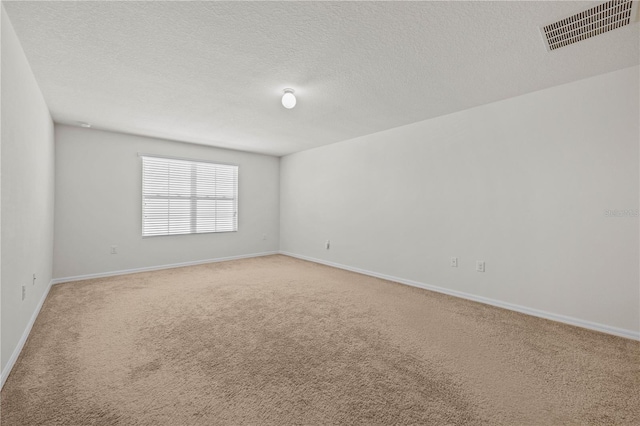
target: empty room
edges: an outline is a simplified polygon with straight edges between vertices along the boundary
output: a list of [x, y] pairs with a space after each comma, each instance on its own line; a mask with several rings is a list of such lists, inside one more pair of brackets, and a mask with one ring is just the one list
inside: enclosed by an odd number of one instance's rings
[[0, 286], [1, 425], [635, 425], [640, 424], [640, 19], [637, 0], [555, 2], [459, 1], [280, 1], [1, 1]]

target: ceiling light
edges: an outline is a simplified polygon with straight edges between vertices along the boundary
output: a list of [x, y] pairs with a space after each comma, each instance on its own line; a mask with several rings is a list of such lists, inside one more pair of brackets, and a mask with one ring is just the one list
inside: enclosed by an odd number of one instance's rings
[[76, 122], [80, 127], [89, 128], [91, 127], [91, 124], [86, 122], [79, 121], [77, 122]]
[[284, 94], [282, 97], [282, 104], [285, 108], [290, 109], [296, 106], [296, 98], [294, 94], [294, 90], [289, 88], [286, 89], [284, 89]]

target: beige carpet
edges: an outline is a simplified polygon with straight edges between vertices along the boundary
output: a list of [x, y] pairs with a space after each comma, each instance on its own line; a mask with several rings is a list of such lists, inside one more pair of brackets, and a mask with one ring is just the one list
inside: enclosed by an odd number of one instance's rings
[[640, 343], [634, 342], [283, 256], [265, 257], [57, 285], [53, 287], [20, 358], [2, 391], [2, 425], [309, 425], [354, 424], [368, 425], [463, 424], [640, 424]]

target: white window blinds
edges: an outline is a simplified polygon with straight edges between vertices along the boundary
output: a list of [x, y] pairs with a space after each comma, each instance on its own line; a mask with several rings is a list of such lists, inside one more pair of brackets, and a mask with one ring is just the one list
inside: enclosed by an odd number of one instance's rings
[[144, 237], [152, 236], [237, 231], [238, 166], [157, 157], [141, 155], [143, 168], [142, 191], [143, 210], [142, 215], [142, 233]]

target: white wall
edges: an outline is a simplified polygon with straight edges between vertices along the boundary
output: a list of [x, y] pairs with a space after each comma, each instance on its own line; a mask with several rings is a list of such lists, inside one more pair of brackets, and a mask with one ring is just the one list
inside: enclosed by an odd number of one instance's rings
[[[283, 157], [281, 161], [281, 247], [283, 251], [556, 314], [638, 333], [639, 328], [639, 217], [605, 217], [605, 209], [639, 209], [639, 68], [634, 67], [363, 137]], [[475, 273], [475, 260], [486, 261], [486, 273]], [[459, 257], [459, 268], [449, 267], [451, 256]], [[326, 239], [331, 239], [330, 251], [323, 248]]]
[[[2, 78], [1, 177], [2, 232], [1, 239], [1, 356], [2, 376], [4, 380], [21, 346], [21, 340], [49, 285], [52, 275], [53, 227], [54, 201], [54, 127], [46, 105], [23, 51], [4, 9], [1, 14], [2, 26], [1, 48]], [[26, 299], [22, 301], [22, 285], [26, 285]], [[34, 272], [37, 278], [34, 285], [32, 278]]]
[[[97, 130], [56, 125], [56, 184], [54, 278], [62, 278], [210, 259], [277, 251], [279, 246], [279, 158], [275, 157]], [[239, 231], [234, 233], [167, 236], [147, 238], [141, 238], [141, 161], [138, 152], [239, 164]], [[111, 245], [117, 245], [118, 254], [110, 254]]]

